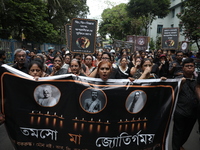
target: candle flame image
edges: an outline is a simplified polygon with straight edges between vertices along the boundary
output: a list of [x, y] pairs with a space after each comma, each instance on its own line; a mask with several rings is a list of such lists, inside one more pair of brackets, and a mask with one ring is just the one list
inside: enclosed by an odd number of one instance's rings
[[146, 122], [144, 122], [144, 130], [146, 130]]
[[134, 128], [135, 124], [133, 122], [131, 129], [131, 131], [134, 131]]
[[49, 118], [46, 118], [46, 122], [45, 120], [47, 126], [49, 123]]
[[53, 125], [55, 128], [56, 124], [56, 118], [54, 118], [53, 121]]
[[37, 124], [40, 124], [41, 117], [38, 117], [37, 122]]
[[100, 133], [100, 129], [101, 127], [99, 124], [97, 127], [97, 132]]
[[34, 116], [31, 116], [31, 124], [33, 124], [34, 120]]
[[91, 133], [93, 129], [93, 124], [90, 124], [89, 129], [90, 134]]
[[140, 128], [140, 123], [138, 123], [137, 129], [139, 132]]
[[109, 128], [108, 125], [105, 127], [105, 132], [107, 133]]
[[84, 129], [84, 123], [81, 123], [81, 131], [85, 130]]
[[74, 129], [76, 132], [77, 128], [77, 122], [75, 122], [74, 125]]
[[63, 122], [64, 121], [60, 120], [60, 128], [64, 127], [63, 126]]
[[129, 124], [125, 124], [125, 131], [127, 131], [128, 125]]
[[119, 132], [123, 131], [122, 130], [122, 125], [120, 125], [119, 128]]

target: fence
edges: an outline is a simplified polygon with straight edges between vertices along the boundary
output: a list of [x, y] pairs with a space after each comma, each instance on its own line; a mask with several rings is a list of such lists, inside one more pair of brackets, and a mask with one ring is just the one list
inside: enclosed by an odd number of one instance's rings
[[10, 40], [4, 39], [0, 39], [0, 50], [5, 50], [6, 52], [6, 63], [8, 64], [12, 64], [14, 61], [14, 52], [17, 48], [21, 48], [23, 46], [27, 48], [25, 49], [32, 50], [35, 48], [40, 52], [46, 52], [47, 54], [48, 50], [48, 47], [54, 47], [55, 50], [59, 50], [63, 47], [66, 47], [66, 45], [62, 45], [46, 43], [41, 44], [33, 42], [29, 42], [13, 40], [14, 39]]

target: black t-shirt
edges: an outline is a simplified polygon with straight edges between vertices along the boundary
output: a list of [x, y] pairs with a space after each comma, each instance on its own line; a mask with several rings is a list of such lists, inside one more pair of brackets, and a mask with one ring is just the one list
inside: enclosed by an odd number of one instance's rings
[[12, 66], [12, 67], [21, 71], [28, 74], [28, 63], [23, 63], [25, 64], [21, 67], [23, 68], [19, 68], [17, 64], [17, 63]]

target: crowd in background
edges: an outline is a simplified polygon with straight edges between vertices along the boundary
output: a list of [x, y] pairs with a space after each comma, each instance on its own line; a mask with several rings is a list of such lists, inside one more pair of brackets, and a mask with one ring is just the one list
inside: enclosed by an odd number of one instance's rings
[[[72, 73], [73, 74], [91, 77], [97, 77], [96, 69], [98, 69], [98, 65], [101, 61], [105, 61], [112, 64], [111, 73], [108, 78], [115, 79], [125, 79], [129, 78], [131, 80], [139, 79], [158, 78], [162, 77], [171, 78], [175, 78], [183, 74], [182, 65], [183, 61], [187, 58], [193, 58], [196, 62], [200, 61], [200, 53], [198, 53], [194, 56], [192, 52], [186, 53], [181, 52], [183, 51], [165, 50], [160, 49], [156, 50], [136, 51], [132, 53], [128, 53], [126, 49], [122, 49], [118, 52], [113, 49], [100, 49], [96, 50], [94, 54], [86, 54], [72, 53], [64, 48], [60, 50], [56, 50], [52, 47], [48, 47], [48, 53], [39, 53], [35, 50], [30, 51], [25, 49], [19, 49], [15, 50], [14, 55], [14, 59], [15, 61], [12, 66], [15, 68], [31, 75], [40, 77], [49, 76]], [[38, 75], [34, 75], [33, 69], [31, 72], [31, 68], [35, 61], [37, 61], [38, 66], [43, 66], [40, 69], [42, 73]], [[194, 72], [195, 76], [197, 76], [197, 72]]]
[[[126, 49], [122, 49], [118, 52], [113, 49], [97, 49], [94, 54], [84, 54], [72, 53], [64, 48], [55, 51], [53, 47], [49, 47], [48, 53], [38, 53], [34, 50], [30, 51], [23, 49], [16, 49], [14, 53], [15, 62], [13, 63], [12, 67], [33, 76], [37, 81], [39, 77], [44, 77], [65, 74], [73, 74], [79, 76], [86, 76], [96, 78], [100, 78], [104, 81], [111, 79], [128, 79], [132, 81], [139, 79], [153, 79], [160, 78], [163, 80], [173, 78], [183, 78], [182, 83], [173, 117], [174, 121], [172, 144], [173, 150], [184, 150], [183, 145], [187, 140], [197, 119], [200, 120], [199, 106], [200, 94], [200, 76], [195, 68], [195, 64], [200, 62], [200, 52], [193, 56], [192, 52], [184, 53], [182, 51], [164, 50], [159, 49], [153, 51], [149, 50], [143, 51], [136, 51], [132, 53], [128, 53]], [[5, 51], [0, 51], [0, 61], [1, 65], [4, 64], [5, 56]], [[4, 122], [4, 118], [3, 114], [0, 114], [0, 123]]]

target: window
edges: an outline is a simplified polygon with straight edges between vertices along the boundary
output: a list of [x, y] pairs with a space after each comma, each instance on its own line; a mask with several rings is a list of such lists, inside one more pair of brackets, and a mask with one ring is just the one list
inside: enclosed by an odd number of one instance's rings
[[175, 27], [174, 26], [174, 24], [171, 24], [171, 28]]
[[157, 25], [157, 33], [162, 33], [163, 25]]
[[172, 18], [176, 17], [175, 16], [175, 9], [172, 9]]

